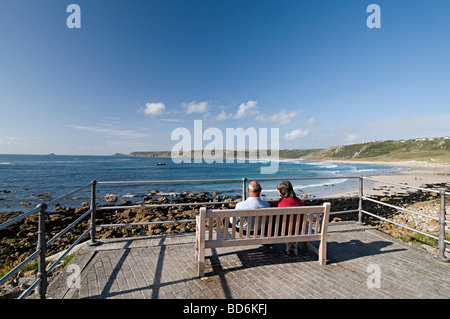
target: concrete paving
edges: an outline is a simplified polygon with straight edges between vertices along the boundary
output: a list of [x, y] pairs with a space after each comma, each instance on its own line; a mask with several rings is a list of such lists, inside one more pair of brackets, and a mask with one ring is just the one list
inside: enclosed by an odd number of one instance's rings
[[342, 222], [329, 224], [327, 265], [321, 266], [317, 261], [317, 256], [311, 251], [300, 251], [298, 256], [288, 256], [284, 251], [284, 245], [206, 249], [206, 276], [202, 278], [197, 277], [197, 264], [194, 259], [194, 234], [102, 240], [102, 244], [95, 247], [84, 246], [79, 250], [66, 268], [57, 275], [48, 288], [47, 297], [55, 299], [192, 299], [231, 299], [240, 298], [251, 299], [330, 298], [347, 299], [402, 298], [445, 299], [450, 296], [450, 265], [435, 261], [432, 254], [420, 247], [409, 245], [367, 226], [359, 226], [352, 222]]

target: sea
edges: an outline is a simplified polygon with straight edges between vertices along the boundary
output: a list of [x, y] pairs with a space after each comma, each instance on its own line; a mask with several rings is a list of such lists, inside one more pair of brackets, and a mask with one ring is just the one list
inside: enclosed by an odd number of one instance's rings
[[[123, 181], [213, 180], [246, 178], [251, 181], [266, 178], [275, 178], [280, 180], [261, 181], [263, 198], [270, 200], [278, 198], [276, 187], [279, 181], [294, 178], [325, 178], [308, 180], [290, 180], [298, 196], [306, 194], [310, 197], [324, 197], [333, 194], [357, 189], [359, 181], [350, 177], [391, 174], [407, 168], [366, 164], [288, 160], [279, 160], [278, 171], [274, 174], [261, 174], [261, 167], [271, 165], [266, 161], [251, 162], [247, 161], [241, 163], [236, 160], [232, 163], [207, 163], [203, 161], [199, 163], [174, 163], [171, 158], [116, 156], [35, 155], [0, 155], [0, 213], [9, 212], [26, 212], [43, 202], [48, 202], [90, 183], [93, 179], [98, 182]], [[171, 194], [208, 192], [231, 196], [242, 195], [242, 181], [224, 182], [169, 183], [97, 185], [97, 196], [100, 200], [99, 204], [105, 204], [104, 197], [113, 194], [117, 196], [119, 204], [122, 200], [138, 201], [142, 200], [142, 196], [149, 195], [152, 190], [157, 190], [155, 196], [166, 196]], [[82, 202], [90, 200], [90, 189], [88, 188], [57, 203], [63, 206], [82, 207]], [[157, 165], [162, 162], [166, 165]]]

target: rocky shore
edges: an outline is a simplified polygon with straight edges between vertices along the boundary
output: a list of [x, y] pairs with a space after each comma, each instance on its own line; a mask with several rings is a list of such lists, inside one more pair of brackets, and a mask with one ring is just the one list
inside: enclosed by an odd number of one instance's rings
[[[168, 204], [168, 206], [125, 209], [117, 209], [97, 212], [96, 217], [97, 225], [104, 224], [131, 223], [182, 220], [193, 220], [198, 213], [199, 207], [195, 205], [179, 206], [173, 206], [169, 204], [209, 202], [208, 208], [222, 209], [235, 208], [233, 201], [239, 201], [241, 196], [231, 197], [214, 193], [186, 194], [172, 194], [168, 196], [160, 196], [155, 190], [152, 195], [147, 195], [137, 202], [123, 200], [119, 203], [112, 203], [103, 206], [120, 206], [139, 205]], [[37, 215], [35, 214], [0, 231], [0, 264], [3, 268], [7, 265], [16, 265], [36, 250], [37, 238]], [[120, 238], [134, 236], [145, 236], [191, 232], [195, 231], [195, 222], [185, 222], [181, 223], [164, 223], [140, 226], [110, 227], [97, 227], [97, 239], [110, 238]], [[371, 197], [379, 201], [417, 211], [427, 215], [439, 216], [440, 199], [438, 193], [418, 192], [390, 195], [372, 195]], [[437, 221], [428, 219], [408, 213], [398, 212], [398, 210], [364, 200], [364, 209], [384, 217], [392, 218], [400, 223], [414, 227], [429, 233], [435, 233], [439, 231], [439, 225]], [[89, 209], [87, 201], [82, 208], [75, 208], [60, 206], [50, 207], [46, 217], [47, 241], [53, 237]], [[48, 256], [67, 249], [89, 226], [90, 219], [87, 215], [84, 220], [77, 225], [48, 248]], [[397, 237], [405, 236], [410, 232], [404, 229], [368, 216], [364, 215], [364, 222], [374, 225], [382, 231]], [[331, 202], [333, 211], [343, 211], [357, 209], [359, 200], [355, 198], [344, 198], [338, 197], [325, 200]], [[357, 212], [344, 214], [332, 215], [331, 222], [357, 219]], [[2, 213], [0, 217], [0, 224], [16, 216], [16, 213]], [[304, 199], [305, 205], [320, 205], [325, 201], [318, 199]], [[424, 185], [428, 187], [450, 190], [450, 184], [441, 183], [432, 185]], [[450, 200], [447, 200], [447, 211], [450, 212]], [[90, 236], [85, 236], [84, 241], [90, 240]], [[227, 202], [224, 204], [213, 204], [217, 202]]]

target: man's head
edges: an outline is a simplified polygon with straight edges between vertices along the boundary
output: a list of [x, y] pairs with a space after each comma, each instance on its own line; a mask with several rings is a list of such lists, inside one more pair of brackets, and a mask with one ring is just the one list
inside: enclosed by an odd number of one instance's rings
[[258, 182], [254, 181], [253, 181], [251, 182], [250, 182], [248, 187], [247, 190], [251, 198], [252, 197], [259, 197], [262, 189], [260, 184]]

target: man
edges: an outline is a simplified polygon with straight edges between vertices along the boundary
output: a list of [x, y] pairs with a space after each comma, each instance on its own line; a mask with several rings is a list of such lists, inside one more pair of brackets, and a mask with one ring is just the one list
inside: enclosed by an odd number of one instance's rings
[[[236, 209], [254, 209], [270, 207], [270, 205], [267, 201], [260, 199], [260, 194], [262, 189], [260, 183], [253, 181], [249, 183], [247, 190], [248, 194], [249, 192], [249, 197], [244, 201], [237, 203], [235, 210]], [[242, 225], [239, 216], [236, 220], [236, 227], [238, 228], [243, 227], [243, 232], [246, 233], [248, 225], [247, 217], [244, 218]], [[251, 217], [250, 230], [253, 230], [254, 226], [255, 218]], [[262, 218], [261, 216], [258, 225], [258, 229], [261, 229], [261, 224]]]

